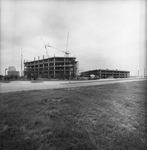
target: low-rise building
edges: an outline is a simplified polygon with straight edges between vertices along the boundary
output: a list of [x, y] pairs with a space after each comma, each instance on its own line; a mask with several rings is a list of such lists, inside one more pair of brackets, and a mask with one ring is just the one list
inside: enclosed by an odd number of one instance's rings
[[16, 71], [16, 68], [13, 66], [9, 66], [8, 69], [8, 73], [7, 71], [8, 75], [9, 76], [19, 76], [19, 71]]
[[105, 78], [128, 78], [130, 75], [130, 71], [115, 70], [103, 69], [100, 69], [96, 70], [91, 70], [83, 72], [81, 72], [81, 77], [90, 77], [90, 75], [96, 75], [94, 76], [98, 79]]

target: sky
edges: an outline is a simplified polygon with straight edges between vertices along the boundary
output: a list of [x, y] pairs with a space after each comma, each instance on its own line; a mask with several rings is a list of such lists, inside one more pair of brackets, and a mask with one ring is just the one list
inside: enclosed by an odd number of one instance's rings
[[[1, 53], [0, 62], [0, 74], [5, 74], [5, 69], [14, 65], [17, 71], [21, 71], [21, 52], [22, 50], [23, 61], [31, 61], [40, 57], [40, 60], [43, 56], [48, 57], [41, 38], [43, 39], [44, 43], [48, 43], [52, 46], [57, 48], [60, 50], [66, 50], [67, 40], [67, 35], [69, 32], [68, 49], [71, 57], [76, 57], [79, 65], [78, 67], [80, 72], [95, 69], [114, 69], [130, 71], [130, 75], [140, 75], [144, 75], [144, 69], [146, 72], [146, 36], [145, 21], [146, 15], [145, 0], [72, 0], [32, 0], [1, 0], [1, 44], [0, 55]], [[47, 50], [49, 57], [58, 56], [64, 56], [64, 53], [48, 47]]]

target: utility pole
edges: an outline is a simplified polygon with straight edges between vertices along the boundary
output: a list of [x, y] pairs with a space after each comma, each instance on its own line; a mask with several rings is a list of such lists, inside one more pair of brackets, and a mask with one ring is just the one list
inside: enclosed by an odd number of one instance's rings
[[22, 47], [21, 49], [21, 77], [22, 75]]

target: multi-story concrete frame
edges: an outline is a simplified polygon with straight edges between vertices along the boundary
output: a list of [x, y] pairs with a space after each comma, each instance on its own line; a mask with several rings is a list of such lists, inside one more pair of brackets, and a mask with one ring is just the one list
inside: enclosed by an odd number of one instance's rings
[[28, 77], [38, 77], [53, 78], [57, 78], [61, 79], [72, 78], [76, 77], [77, 71], [77, 62], [75, 57], [58, 57], [44, 58], [40, 60], [38, 56], [38, 60], [35, 60], [35, 57], [34, 60], [35, 61], [25, 62], [24, 63], [24, 75]]
[[84, 77], [90, 77], [91, 74], [95, 75], [96, 77], [100, 79], [103, 78], [128, 78], [130, 74], [130, 72], [128, 71], [114, 70], [102, 69], [98, 69], [100, 70], [91, 70], [83, 72], [81, 72], [81, 76]]

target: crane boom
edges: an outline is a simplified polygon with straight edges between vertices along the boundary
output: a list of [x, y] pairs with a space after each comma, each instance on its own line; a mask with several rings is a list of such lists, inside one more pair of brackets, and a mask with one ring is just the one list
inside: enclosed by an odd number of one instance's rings
[[62, 52], [66, 54], [71, 54], [69, 52], [57, 49], [58, 48], [51, 46], [49, 43], [45, 45], [49, 47], [50, 47], [58, 51]]
[[61, 50], [58, 49], [58, 48], [51, 46], [49, 43], [47, 44], [46, 45], [42, 38], [41, 39], [45, 47], [46, 53], [49, 58], [48, 54], [47, 47], [50, 47], [56, 50], [64, 53], [66, 58], [67, 57], [68, 57], [70, 53], [69, 52], [68, 47], [69, 33], [68, 31], [67, 37], [66, 50], [65, 51]]

